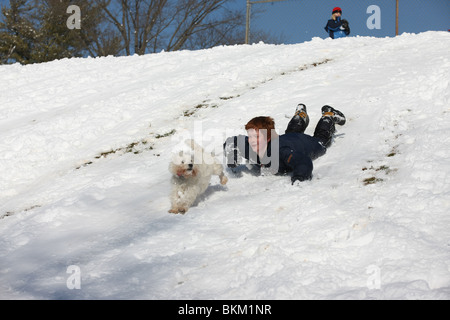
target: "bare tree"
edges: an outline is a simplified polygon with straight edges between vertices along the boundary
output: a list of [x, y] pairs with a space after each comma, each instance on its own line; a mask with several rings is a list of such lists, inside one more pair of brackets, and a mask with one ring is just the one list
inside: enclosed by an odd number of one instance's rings
[[[109, 21], [115, 26], [122, 38], [125, 54], [128, 55], [136, 53], [141, 55], [147, 52], [155, 52], [159, 50], [174, 51], [184, 48], [189, 49], [193, 46], [211, 47], [220, 43], [227, 44], [235, 30], [243, 26], [244, 19], [241, 13], [229, 11], [225, 7], [225, 3], [230, 3], [230, 0], [95, 0], [98, 6], [102, 8]], [[235, 38], [230, 42], [236, 42]]]
[[132, 54], [132, 47], [134, 48], [133, 53], [141, 54], [145, 53], [145, 47], [151, 37], [150, 32], [154, 29], [157, 20], [168, 0], [114, 0], [95, 0], [99, 7], [104, 11], [105, 15], [109, 21], [118, 31], [121, 36], [126, 56]]
[[[2, 6], [0, 17], [0, 63], [32, 63], [49, 61], [66, 57], [86, 56], [127, 55], [186, 49], [199, 49], [222, 45], [242, 43], [243, 39], [245, 19], [242, 12], [230, 10], [230, 4], [237, 0], [10, 0], [10, 7]], [[66, 8], [74, 3], [81, 9], [81, 28], [69, 29], [67, 23], [69, 15]]]
[[208, 19], [203, 23], [204, 27], [198, 30], [189, 37], [187, 39], [184, 45], [186, 48], [195, 49], [206, 48], [221, 45], [227, 45], [242, 44], [244, 41], [244, 27], [243, 23], [244, 19], [243, 12], [232, 11], [230, 10], [223, 10], [221, 14], [221, 20], [219, 21], [212, 19]]
[[203, 22], [207, 16], [219, 8], [226, 0], [215, 0], [207, 1], [203, 0], [199, 1], [193, 0], [183, 0], [179, 2], [179, 6], [177, 6], [178, 12], [175, 31], [173, 33], [167, 46], [167, 51], [175, 51], [180, 49], [193, 34], [203, 31], [211, 27]]

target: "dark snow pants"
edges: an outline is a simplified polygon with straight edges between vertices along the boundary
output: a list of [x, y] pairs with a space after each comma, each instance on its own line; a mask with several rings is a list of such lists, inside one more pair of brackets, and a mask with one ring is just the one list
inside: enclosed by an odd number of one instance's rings
[[[313, 136], [317, 138], [322, 145], [327, 148], [331, 146], [333, 134], [335, 131], [335, 126], [334, 122], [332, 118], [327, 116], [322, 116], [318, 122], [315, 129]], [[304, 133], [304, 132], [309, 124], [309, 118], [307, 114], [306, 117], [301, 117], [297, 115], [290, 120], [286, 129], [285, 133]]]

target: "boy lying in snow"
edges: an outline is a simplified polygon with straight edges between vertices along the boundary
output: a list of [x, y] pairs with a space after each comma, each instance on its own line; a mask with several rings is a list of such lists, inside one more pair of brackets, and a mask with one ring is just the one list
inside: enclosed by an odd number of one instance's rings
[[313, 137], [304, 133], [309, 123], [309, 118], [304, 104], [299, 104], [294, 115], [288, 125], [285, 134], [281, 135], [276, 134], [274, 120], [270, 117], [262, 116], [251, 119], [245, 126], [248, 136], [241, 135], [227, 138], [224, 144], [224, 155], [227, 160], [228, 167], [233, 168], [240, 164], [242, 157], [246, 159], [261, 173], [267, 171], [273, 174], [285, 174], [292, 171], [291, 183], [312, 179], [313, 165], [311, 161], [326, 153], [326, 149], [331, 145], [333, 133], [335, 132], [335, 124], [345, 125], [346, 119], [343, 113], [327, 105], [322, 107], [322, 115], [316, 126]]

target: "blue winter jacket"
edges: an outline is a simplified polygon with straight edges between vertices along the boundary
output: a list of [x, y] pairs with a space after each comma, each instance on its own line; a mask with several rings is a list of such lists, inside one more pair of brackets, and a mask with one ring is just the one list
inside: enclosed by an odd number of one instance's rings
[[288, 133], [278, 136], [270, 141], [267, 148], [266, 154], [261, 158], [253, 151], [249, 145], [247, 136], [240, 135], [236, 137], [228, 138], [224, 145], [225, 153], [228, 159], [228, 165], [234, 167], [238, 161], [237, 157], [230, 160], [226, 153], [233, 149], [233, 147], [227, 149], [226, 145], [234, 140], [233, 144], [237, 146], [239, 154], [247, 159], [252, 164], [260, 168], [269, 168], [268, 171], [277, 174], [281, 174], [292, 173], [292, 177], [296, 177], [300, 181], [312, 179], [313, 163], [311, 161], [326, 153], [326, 148], [320, 144], [318, 139], [303, 133]]
[[343, 38], [341, 37], [346, 37], [350, 32], [349, 28], [346, 29], [348, 30], [343, 30], [342, 26], [343, 22], [339, 16], [336, 20], [332, 19], [328, 20], [327, 24], [324, 29], [329, 35], [332, 39]]

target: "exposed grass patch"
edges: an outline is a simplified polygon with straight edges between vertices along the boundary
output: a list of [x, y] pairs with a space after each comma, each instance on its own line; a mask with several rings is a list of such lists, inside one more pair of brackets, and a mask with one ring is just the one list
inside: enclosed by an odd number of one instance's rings
[[363, 184], [365, 185], [374, 184], [374, 183], [383, 181], [383, 179], [374, 177], [369, 177], [371, 178], [367, 178], [363, 180]]
[[[293, 73], [302, 71], [322, 65], [332, 61], [332, 59], [324, 59], [324, 60], [316, 62], [310, 64], [306, 64], [288, 71], [284, 71], [280, 73], [281, 76], [288, 75]], [[218, 108], [219, 106], [215, 104], [208, 103], [208, 100], [206, 100], [196, 106], [184, 111], [183, 114], [184, 117], [190, 117], [196, 114], [200, 109], [211, 108]], [[272, 77], [261, 81], [259, 84], [248, 87], [251, 91], [257, 88], [261, 85], [274, 80], [279, 77]], [[224, 96], [218, 98], [225, 101], [240, 97], [240, 94], [235, 96]]]
[[189, 117], [193, 115], [201, 109], [210, 108], [218, 108], [218, 105], [216, 104], [209, 104], [204, 101], [204, 102], [199, 104], [192, 108], [184, 111], [183, 114], [184, 117]]
[[[325, 59], [321, 61], [303, 65], [291, 71], [285, 71], [280, 74], [283, 75], [287, 75], [296, 72], [298, 72], [310, 69], [327, 63], [333, 60], [331, 59]], [[272, 80], [274, 79], [269, 79]]]
[[176, 131], [177, 130], [173, 129], [172, 130], [164, 134], [159, 134], [155, 135], [155, 138], [158, 139], [170, 136], [176, 133]]
[[362, 171], [371, 171], [373, 172], [373, 176], [364, 179], [363, 182], [364, 185], [374, 184], [375, 183], [384, 181], [385, 180], [374, 175], [378, 172], [382, 172], [386, 175], [393, 173], [391, 172], [395, 172], [399, 169], [392, 169], [388, 166], [386, 165], [382, 165], [377, 167], [372, 166], [368, 167], [364, 167], [363, 166]]
[[[123, 147], [120, 147], [116, 149], [112, 149], [108, 151], [101, 152], [101, 153], [94, 157], [96, 160], [108, 158], [112, 155], [116, 155], [120, 156], [128, 153], [139, 154], [145, 151], [153, 150], [153, 145], [148, 143], [147, 139], [141, 139], [143, 140], [133, 142]], [[83, 167], [89, 166], [95, 162], [93, 161], [87, 161], [81, 165], [76, 167], [77, 170]]]
[[[1, 216], [0, 215], [0, 219], [2, 219], [6, 217], [11, 216], [17, 213], [18, 212], [8, 211], [6, 213]], [[25, 212], [33, 210], [33, 209], [41, 207], [40, 205], [34, 205], [32, 206], [21, 211], [21, 212]]]
[[239, 95], [235, 96], [231, 96], [225, 97], [219, 97], [220, 100], [229, 100], [239, 97]]
[[389, 153], [385, 156], [389, 157], [392, 157], [396, 155], [398, 153], [394, 152], [390, 152], [392, 153]]

